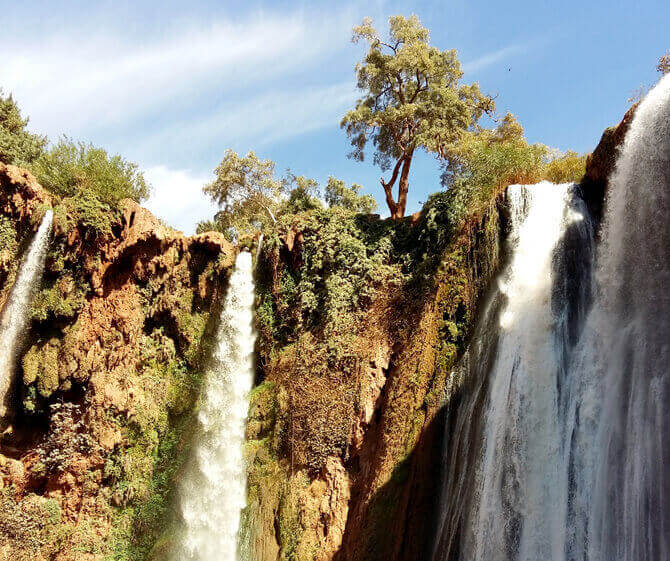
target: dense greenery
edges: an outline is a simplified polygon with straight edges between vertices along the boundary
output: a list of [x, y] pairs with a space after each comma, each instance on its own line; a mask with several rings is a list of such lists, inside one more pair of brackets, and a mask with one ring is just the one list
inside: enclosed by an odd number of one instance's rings
[[275, 163], [270, 159], [262, 160], [251, 150], [244, 158], [228, 148], [221, 163], [215, 170], [215, 180], [202, 189], [220, 208], [212, 220], [200, 222], [197, 229], [199, 233], [211, 230], [223, 232], [232, 241], [259, 231], [268, 231], [280, 217], [323, 208], [322, 196], [331, 208], [341, 208], [351, 212], [370, 213], [377, 207], [373, 197], [359, 194], [361, 186], [355, 183], [349, 187], [343, 181], [330, 176], [324, 190], [314, 179], [288, 171], [281, 177], [275, 176]]
[[0, 162], [24, 166], [36, 160], [42, 152], [46, 143], [46, 137], [30, 133], [26, 129], [29, 120], [22, 117], [19, 108], [11, 95], [5, 96], [0, 88]]
[[[442, 51], [429, 44], [429, 33], [416, 17], [392, 16], [389, 20], [389, 40], [383, 41], [369, 18], [364, 19], [362, 24], [354, 28], [354, 41], [367, 40], [369, 48], [364, 60], [356, 68], [359, 88], [364, 95], [340, 122], [350, 138], [353, 149], [351, 157], [363, 161], [366, 144], [371, 140], [375, 148], [374, 161], [384, 171], [392, 169], [391, 179], [381, 181], [392, 218], [404, 217], [409, 185], [409, 171], [415, 151], [421, 148], [440, 155], [450, 146], [459, 141], [464, 132], [472, 129], [484, 112], [492, 112], [494, 108], [493, 100], [481, 93], [478, 84], [460, 84], [463, 74], [455, 49]], [[397, 179], [399, 184], [397, 200], [392, 193]]]
[[82, 142], [76, 142], [64, 137], [32, 164], [31, 170], [42, 185], [54, 194], [65, 197], [93, 195], [104, 203], [116, 206], [122, 199], [129, 198], [139, 202], [149, 197], [150, 187], [136, 164], [128, 161], [119, 155], [110, 156], [105, 150]]

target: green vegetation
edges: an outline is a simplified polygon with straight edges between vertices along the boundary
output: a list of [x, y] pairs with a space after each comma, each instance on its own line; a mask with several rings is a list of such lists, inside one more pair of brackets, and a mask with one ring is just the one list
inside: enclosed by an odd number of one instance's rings
[[243, 158], [229, 148], [215, 171], [216, 178], [213, 182], [204, 186], [203, 190], [221, 209], [212, 220], [200, 222], [197, 229], [199, 233], [212, 230], [224, 233], [229, 240], [235, 241], [259, 231], [270, 231], [281, 217], [312, 211], [323, 210], [322, 194], [330, 208], [337, 208], [356, 213], [370, 213], [377, 207], [373, 197], [359, 194], [361, 186], [355, 183], [349, 187], [343, 181], [330, 176], [324, 190], [315, 179], [299, 176], [288, 170], [281, 179], [275, 176], [275, 163], [269, 159], [260, 160], [252, 150]]
[[[357, 65], [358, 88], [363, 92], [363, 97], [357, 101], [355, 108], [345, 115], [341, 123], [350, 138], [353, 149], [350, 156], [362, 162], [367, 143], [371, 140], [375, 148], [374, 161], [384, 171], [393, 170], [390, 179], [381, 181], [392, 218], [401, 218], [405, 214], [411, 164], [416, 149], [423, 149], [439, 155], [461, 139], [463, 133], [473, 129], [482, 115], [494, 111], [493, 99], [482, 94], [477, 84], [460, 84], [463, 73], [455, 50], [441, 51], [429, 44], [429, 32], [414, 15], [409, 18], [393, 15], [389, 20], [389, 37], [387, 41], [382, 40], [369, 18], [364, 19], [361, 25], [354, 28], [353, 41], [366, 40], [370, 47], [363, 62]], [[393, 188], [398, 179], [398, 197], [394, 199]]]
[[0, 88], [0, 162], [23, 166], [27, 165], [36, 160], [41, 154], [46, 144], [46, 137], [30, 133], [26, 130], [29, 120], [22, 118], [20, 111], [11, 94], [6, 96]]
[[140, 202], [149, 197], [150, 187], [136, 164], [129, 162], [119, 155], [109, 156], [105, 150], [82, 142], [76, 142], [64, 137], [32, 164], [31, 170], [43, 187], [54, 194], [64, 197], [77, 197], [96, 198], [104, 204], [116, 206], [124, 197]]

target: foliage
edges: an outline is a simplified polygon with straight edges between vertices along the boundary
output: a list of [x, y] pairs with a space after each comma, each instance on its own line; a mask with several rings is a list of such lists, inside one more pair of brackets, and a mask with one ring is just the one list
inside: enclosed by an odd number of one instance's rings
[[215, 216], [214, 221], [198, 224], [198, 232], [211, 228], [218, 230], [235, 239], [258, 230], [262, 230], [267, 224], [274, 223], [277, 205], [284, 191], [284, 183], [274, 177], [275, 163], [269, 159], [260, 160], [252, 150], [242, 158], [233, 149], [228, 149], [219, 165], [215, 170], [215, 180], [202, 189], [221, 209]]
[[[407, 196], [409, 171], [414, 152], [421, 148], [440, 155], [460, 139], [466, 131], [473, 129], [482, 114], [493, 110], [493, 100], [481, 93], [478, 84], [460, 84], [463, 74], [455, 49], [442, 51], [429, 44], [429, 32], [414, 15], [409, 18], [393, 15], [389, 20], [389, 39], [383, 42], [369, 18], [364, 19], [361, 25], [354, 28], [353, 39], [356, 43], [362, 39], [368, 41], [369, 49], [364, 60], [356, 68], [359, 89], [363, 92], [363, 96], [343, 118], [341, 124], [350, 138], [353, 149], [350, 156], [362, 162], [367, 143], [371, 140], [375, 148], [374, 161], [384, 171], [393, 169], [391, 179], [381, 181], [392, 218], [404, 217]], [[400, 173], [398, 199], [394, 199], [392, 191]]]
[[9, 164], [24, 166], [31, 163], [39, 157], [45, 147], [46, 137], [30, 133], [26, 129], [30, 119], [22, 117], [19, 109], [11, 94], [6, 97], [0, 88], [0, 161]]
[[453, 220], [457, 220], [469, 210], [473, 210], [481, 202], [490, 200], [493, 193], [512, 183], [534, 183], [542, 178], [547, 148], [540, 144], [529, 145], [523, 136], [523, 129], [514, 116], [508, 113], [496, 129], [486, 129], [466, 134], [460, 143], [451, 147], [444, 155], [442, 182], [452, 193], [449, 197], [452, 206]]
[[569, 151], [564, 154], [548, 162], [544, 172], [544, 178], [553, 183], [561, 183], [580, 182], [585, 173], [586, 165], [586, 155], [581, 155], [573, 151]]
[[303, 176], [297, 176], [289, 171], [283, 181], [284, 185], [284, 190], [288, 192], [288, 200], [284, 201], [277, 214], [292, 214], [322, 208], [321, 202], [318, 198], [319, 192], [319, 186], [316, 180]]
[[330, 176], [325, 188], [325, 199], [330, 207], [341, 207], [352, 212], [366, 214], [370, 214], [377, 208], [377, 204], [374, 198], [370, 195], [360, 195], [361, 185], [354, 183], [348, 188], [344, 181]]
[[657, 67], [657, 71], [663, 75], [670, 74], [670, 48], [667, 53], [660, 57]]
[[53, 146], [31, 165], [31, 170], [42, 185], [53, 193], [65, 197], [85, 197], [89, 199], [95, 198], [108, 205], [117, 207], [122, 199], [129, 198], [139, 202], [145, 200], [150, 195], [150, 187], [137, 165], [124, 159], [119, 155], [109, 156], [105, 150], [82, 142], [75, 142], [64, 136], [58, 143]]
[[[321, 197], [322, 189], [316, 180], [288, 171], [283, 177], [275, 177], [275, 164], [271, 159], [261, 160], [251, 150], [244, 158], [228, 148], [221, 163], [215, 170], [216, 179], [202, 189], [221, 209], [212, 219], [198, 223], [197, 233], [213, 230], [222, 232], [229, 240], [234, 241], [259, 231], [267, 231], [283, 216], [324, 209]], [[326, 201], [332, 206], [338, 206], [351, 212], [368, 213], [376, 207], [374, 199], [367, 195], [359, 195], [360, 185], [355, 184], [350, 187], [331, 176], [325, 189]]]

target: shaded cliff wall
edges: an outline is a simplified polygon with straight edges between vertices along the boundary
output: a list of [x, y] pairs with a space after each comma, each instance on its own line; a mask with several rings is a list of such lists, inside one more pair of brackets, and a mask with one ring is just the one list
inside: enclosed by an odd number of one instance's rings
[[465, 348], [480, 297], [498, 268], [505, 223], [503, 197], [496, 195], [455, 227], [436, 205], [403, 222], [382, 221], [377, 218], [336, 216], [298, 217], [279, 227], [276, 238], [265, 243], [259, 274], [259, 319], [261, 335], [259, 376], [262, 380], [251, 399], [248, 452], [251, 468], [243, 545], [250, 560], [421, 559], [432, 538], [443, 428], [440, 412], [456, 390], [451, 369]]
[[159, 537], [170, 514], [170, 491], [189, 442], [182, 436], [188, 426], [207, 354], [206, 343], [214, 327], [215, 309], [226, 286], [236, 251], [217, 233], [188, 238], [161, 224], [147, 211], [131, 201], [124, 201], [120, 209], [112, 209], [93, 198], [57, 199], [49, 196], [26, 171], [0, 164], [0, 257], [0, 294], [7, 295], [20, 255], [46, 208], [54, 205], [53, 233], [41, 286], [33, 301], [30, 324], [17, 360], [12, 417], [0, 445], [0, 558], [74, 560], [145, 559], [158, 540], [157, 551], [169, 536]]

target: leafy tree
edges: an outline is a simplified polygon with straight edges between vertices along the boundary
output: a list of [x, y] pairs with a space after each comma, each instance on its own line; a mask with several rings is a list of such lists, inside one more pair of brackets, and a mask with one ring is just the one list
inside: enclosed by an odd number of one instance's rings
[[490, 200], [493, 192], [513, 183], [534, 183], [542, 179], [546, 164], [547, 147], [541, 144], [528, 144], [524, 137], [523, 128], [512, 114], [508, 113], [495, 129], [483, 129], [466, 133], [458, 144], [453, 145], [443, 153], [442, 163], [443, 169], [442, 182], [451, 192], [448, 198], [453, 206], [453, 220], [457, 221], [456, 217], [464, 215], [466, 210], [473, 210], [478, 203]]
[[105, 150], [83, 142], [75, 142], [64, 136], [60, 141], [40, 156], [31, 166], [31, 170], [42, 185], [53, 193], [65, 197], [80, 196], [84, 193], [94, 195], [99, 201], [115, 207], [122, 199], [129, 198], [139, 202], [145, 200], [150, 195], [150, 186], [138, 166], [118, 155], [110, 156]]
[[22, 117], [19, 109], [11, 94], [6, 97], [0, 88], [0, 161], [9, 164], [26, 165], [32, 162], [40, 156], [46, 144], [46, 137], [30, 133], [26, 129], [29, 119]]
[[275, 163], [269, 159], [261, 161], [252, 150], [244, 157], [239, 156], [233, 149], [227, 149], [219, 166], [215, 170], [215, 180], [202, 189], [221, 209], [215, 216], [213, 221], [202, 222], [198, 226], [198, 232], [214, 229], [225, 233], [233, 238], [262, 229], [269, 223], [276, 223], [276, 213], [285, 191], [285, 182], [274, 177]]
[[580, 182], [585, 173], [586, 165], [586, 155], [569, 150], [564, 154], [549, 161], [543, 174], [545, 179], [554, 183], [561, 183]]
[[356, 213], [370, 214], [377, 208], [377, 204], [374, 198], [370, 195], [359, 195], [361, 185], [354, 183], [348, 188], [344, 181], [330, 175], [325, 190], [325, 199], [330, 207], [341, 207]]
[[670, 73], [670, 48], [668, 52], [661, 57], [657, 66], [657, 70], [661, 75], [665, 75]]
[[[390, 30], [388, 41], [383, 41], [374, 27], [371, 19], [367, 18], [353, 30], [353, 41], [367, 40], [369, 48], [364, 60], [356, 68], [359, 89], [363, 92], [363, 97], [357, 101], [355, 108], [345, 115], [341, 123], [351, 141], [353, 148], [350, 157], [362, 161], [367, 143], [371, 139], [375, 148], [374, 161], [384, 171], [392, 170], [390, 179], [381, 181], [392, 218], [404, 217], [409, 185], [409, 171], [415, 151], [420, 148], [439, 154], [461, 138], [462, 134], [474, 127], [483, 113], [493, 111], [494, 104], [491, 98], [482, 94], [477, 84], [460, 84], [463, 73], [455, 50], [442, 51], [429, 44], [429, 31], [421, 25], [416, 15], [409, 17], [393, 16], [389, 19]], [[395, 182], [399, 180], [397, 201], [392, 194]]]
[[303, 212], [323, 207], [318, 197], [320, 189], [317, 181], [303, 175], [298, 177], [289, 170], [283, 180], [283, 188], [285, 192], [288, 191], [288, 199], [278, 212], [281, 214]]

